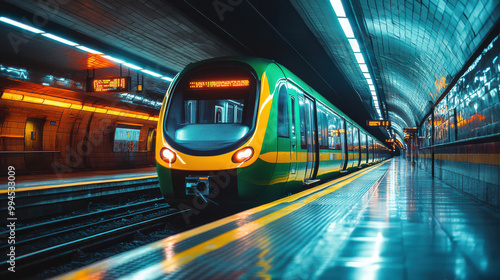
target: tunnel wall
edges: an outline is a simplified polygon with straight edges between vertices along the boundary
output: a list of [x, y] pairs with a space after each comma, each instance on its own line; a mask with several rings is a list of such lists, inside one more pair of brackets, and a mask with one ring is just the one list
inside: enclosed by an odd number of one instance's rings
[[445, 180], [453, 187], [470, 195], [478, 200], [496, 208], [500, 208], [500, 100], [499, 92], [500, 88], [500, 42], [498, 35], [483, 51], [458, 80], [448, 93], [435, 107], [432, 113], [423, 123], [419, 130], [419, 146], [418, 165], [436, 177]]
[[[116, 169], [154, 166], [154, 139], [148, 137], [156, 127], [156, 121], [146, 120], [79, 110], [61, 108], [47, 105], [0, 99], [0, 164], [1, 170], [7, 170], [7, 166], [14, 166], [18, 174], [41, 173], [67, 173], [85, 170]], [[114, 145], [115, 129], [122, 124], [140, 128], [137, 151], [114, 151]], [[39, 143], [33, 144], [26, 139], [30, 137], [27, 127], [33, 123], [38, 123], [39, 128], [35, 136]]]

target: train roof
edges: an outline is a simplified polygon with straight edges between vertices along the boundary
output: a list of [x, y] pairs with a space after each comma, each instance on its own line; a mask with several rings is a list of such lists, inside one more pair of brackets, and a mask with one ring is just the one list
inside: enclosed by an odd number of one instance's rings
[[[266, 71], [270, 64], [275, 64], [282, 70], [287, 78], [291, 80], [303, 90], [321, 102], [329, 107], [356, 127], [361, 130], [375, 140], [379, 140], [372, 135], [357, 123], [340, 110], [327, 99], [315, 90], [292, 72], [282, 65], [270, 59], [254, 57], [234, 56], [230, 56], [228, 57], [223, 57], [204, 60], [190, 64], [180, 73], [180, 75], [193, 68], [206, 64], [213, 63], [218, 61], [223, 62], [238, 61], [250, 65], [255, 70], [259, 77]], [[385, 144], [379, 141], [382, 145], [386, 147]]]

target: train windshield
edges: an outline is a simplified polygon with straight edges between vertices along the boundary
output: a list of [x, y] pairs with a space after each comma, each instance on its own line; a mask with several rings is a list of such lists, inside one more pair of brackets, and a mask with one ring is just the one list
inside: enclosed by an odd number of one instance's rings
[[255, 116], [256, 86], [256, 78], [247, 70], [236, 67], [219, 67], [215, 68], [203, 69], [183, 77], [176, 86], [172, 93], [172, 97], [169, 102], [167, 116], [165, 124], [165, 134], [174, 147], [185, 153], [192, 154], [211, 154], [222, 153], [236, 146], [241, 145], [248, 137], [253, 129]]

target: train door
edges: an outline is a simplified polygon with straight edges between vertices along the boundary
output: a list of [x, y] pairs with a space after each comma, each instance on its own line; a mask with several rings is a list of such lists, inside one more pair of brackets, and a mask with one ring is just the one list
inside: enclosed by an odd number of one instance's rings
[[342, 153], [341, 172], [347, 170], [348, 158], [348, 153], [347, 128], [347, 124], [345, 120], [341, 120], [341, 130], [340, 128], [341, 133], [340, 137], [341, 139]]
[[295, 101], [295, 97], [289, 94], [290, 98], [290, 112], [291, 120], [290, 124], [291, 132], [291, 154], [290, 152], [291, 162], [289, 180], [289, 181], [294, 180], [295, 180], [297, 172], [297, 164], [298, 160], [297, 153], [297, 146], [296, 125], [296, 116], [295, 112], [296, 108]]
[[316, 137], [316, 133], [315, 116], [314, 118], [315, 111], [314, 104], [313, 100], [308, 97], [304, 95], [299, 95], [300, 102], [301, 118], [303, 115], [303, 119], [300, 124], [304, 126], [304, 133], [301, 140], [301, 144], [302, 148], [307, 150], [307, 156], [305, 174], [304, 179], [304, 183], [307, 184], [311, 183], [316, 173], [316, 162], [317, 156]]
[[290, 124], [290, 120], [289, 99], [285, 83], [279, 87], [278, 94], [278, 103], [277, 126], [277, 135], [278, 155], [277, 163], [274, 175], [276, 179], [280, 182], [284, 182], [288, 181], [288, 177], [290, 172], [291, 156]]
[[39, 152], [43, 151], [43, 128], [45, 123], [45, 119], [32, 118], [28, 118], [26, 122], [25, 129], [25, 151], [29, 151], [34, 153], [25, 153], [25, 166], [27, 170], [35, 170], [40, 169], [43, 165], [44, 159], [44, 155]]
[[353, 163], [353, 146], [354, 148], [353, 141], [353, 128], [351, 124], [347, 122], [346, 130], [347, 146], [347, 168], [348, 168], [352, 167]]
[[352, 167], [358, 167], [360, 162], [360, 143], [359, 130], [357, 127], [353, 127], [353, 160]]

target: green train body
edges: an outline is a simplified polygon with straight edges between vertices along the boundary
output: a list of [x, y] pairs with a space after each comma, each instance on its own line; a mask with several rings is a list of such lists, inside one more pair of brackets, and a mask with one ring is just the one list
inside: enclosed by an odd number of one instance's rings
[[207, 204], [244, 205], [258, 205], [300, 190], [339, 175], [388, 158], [390, 151], [313, 89], [284, 67], [270, 60], [254, 58], [223, 58], [204, 61], [189, 65], [174, 79], [166, 95], [160, 114], [157, 132], [156, 156], [160, 190], [168, 203], [186, 209], [203, 209]]

